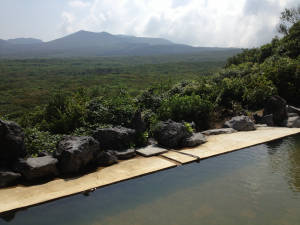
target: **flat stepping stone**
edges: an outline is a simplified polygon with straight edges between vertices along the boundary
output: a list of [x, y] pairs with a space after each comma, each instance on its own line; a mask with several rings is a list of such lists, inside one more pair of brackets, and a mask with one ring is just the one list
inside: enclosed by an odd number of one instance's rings
[[208, 130], [201, 132], [203, 135], [208, 135], [206, 136], [212, 135], [227, 134], [238, 132], [232, 128], [222, 128], [220, 129], [214, 129]]
[[145, 157], [149, 157], [162, 154], [167, 152], [169, 151], [165, 149], [157, 146], [158, 145], [150, 145], [144, 148], [141, 148], [135, 151], [139, 154]]
[[167, 153], [162, 154], [162, 156], [163, 156], [174, 161], [178, 162], [182, 164], [190, 163], [196, 161], [197, 161], [197, 157], [193, 157], [185, 154], [183, 154], [179, 152], [172, 151], [168, 151]]

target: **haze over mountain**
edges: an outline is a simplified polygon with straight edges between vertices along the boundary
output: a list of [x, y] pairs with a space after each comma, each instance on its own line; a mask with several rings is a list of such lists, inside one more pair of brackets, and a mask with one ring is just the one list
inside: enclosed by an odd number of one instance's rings
[[33, 44], [42, 43], [43, 41], [39, 39], [31, 38], [17, 38], [13, 39], [9, 39], [6, 41], [12, 44]]
[[98, 33], [85, 31], [79, 31], [70, 35], [48, 42], [43, 42], [39, 39], [27, 38], [21, 38], [6, 40], [0, 40], [0, 57], [5, 58], [21, 58], [44, 57], [83, 57], [106, 56], [137, 56], [160, 55], [185, 54], [195, 54], [203, 52], [234, 50], [231, 48], [221, 48], [195, 47], [174, 43], [168, 40], [160, 38], [151, 38], [120, 35], [113, 35], [106, 32], [102, 32]]

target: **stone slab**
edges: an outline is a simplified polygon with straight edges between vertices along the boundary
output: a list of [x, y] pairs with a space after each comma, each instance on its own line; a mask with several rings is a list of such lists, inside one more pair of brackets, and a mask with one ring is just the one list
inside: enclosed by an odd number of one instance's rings
[[96, 171], [77, 178], [65, 179], [57, 179], [44, 184], [31, 186], [19, 186], [2, 189], [0, 189], [0, 213], [25, 207], [34, 205], [52, 200], [71, 195], [95, 188], [104, 186], [148, 174], [162, 170], [174, 167], [176, 166], [176, 164], [164, 159], [157, 157], [146, 158], [138, 157], [133, 159], [122, 162], [109, 167], [101, 168]]
[[209, 136], [207, 138], [207, 142], [199, 146], [192, 148], [186, 148], [180, 151], [181, 152], [190, 154], [198, 157], [201, 159], [203, 159], [222, 154], [242, 149], [248, 147], [264, 143], [281, 138], [295, 134], [300, 133], [300, 129], [298, 128], [271, 127], [260, 127], [254, 131], [250, 131], [240, 132], [228, 134], [224, 134]]
[[145, 157], [149, 157], [158, 155], [168, 152], [168, 150], [157, 146], [155, 145], [150, 145], [143, 148], [139, 148], [141, 149], [136, 150], [137, 153]]
[[162, 156], [163, 156], [169, 159], [173, 160], [182, 164], [190, 163], [198, 160], [196, 159], [198, 158], [194, 157], [180, 153], [181, 152], [170, 151], [161, 155]]

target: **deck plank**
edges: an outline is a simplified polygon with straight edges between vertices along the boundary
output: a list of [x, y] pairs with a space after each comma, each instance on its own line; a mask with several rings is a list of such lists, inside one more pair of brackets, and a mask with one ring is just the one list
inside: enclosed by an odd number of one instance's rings
[[164, 159], [157, 157], [146, 158], [138, 157], [133, 159], [121, 162], [112, 166], [98, 169], [98, 170], [80, 177], [66, 180], [64, 179], [56, 179], [45, 184], [29, 186], [21, 186], [21, 185], [14, 187], [2, 189], [0, 191], [0, 197], [1, 201], [0, 208], [0, 213], [16, 209], [34, 205], [52, 200], [71, 195], [95, 188], [101, 187], [140, 176], [166, 169], [171, 168], [176, 166], [176, 164]]

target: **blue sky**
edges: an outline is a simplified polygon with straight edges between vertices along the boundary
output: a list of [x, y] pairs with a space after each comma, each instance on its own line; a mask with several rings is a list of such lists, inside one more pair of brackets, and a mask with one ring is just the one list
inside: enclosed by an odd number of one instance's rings
[[41, 39], [45, 41], [49, 41], [80, 30], [85, 30], [97, 32], [105, 31], [115, 34], [122, 34], [166, 38], [175, 42], [199, 46], [242, 47], [251, 47], [258, 46], [271, 40], [276, 34], [276, 27], [280, 13], [285, 7], [295, 7], [299, 0], [47, 0], [0, 0], [0, 39], [5, 39], [21, 37], [32, 37]]

